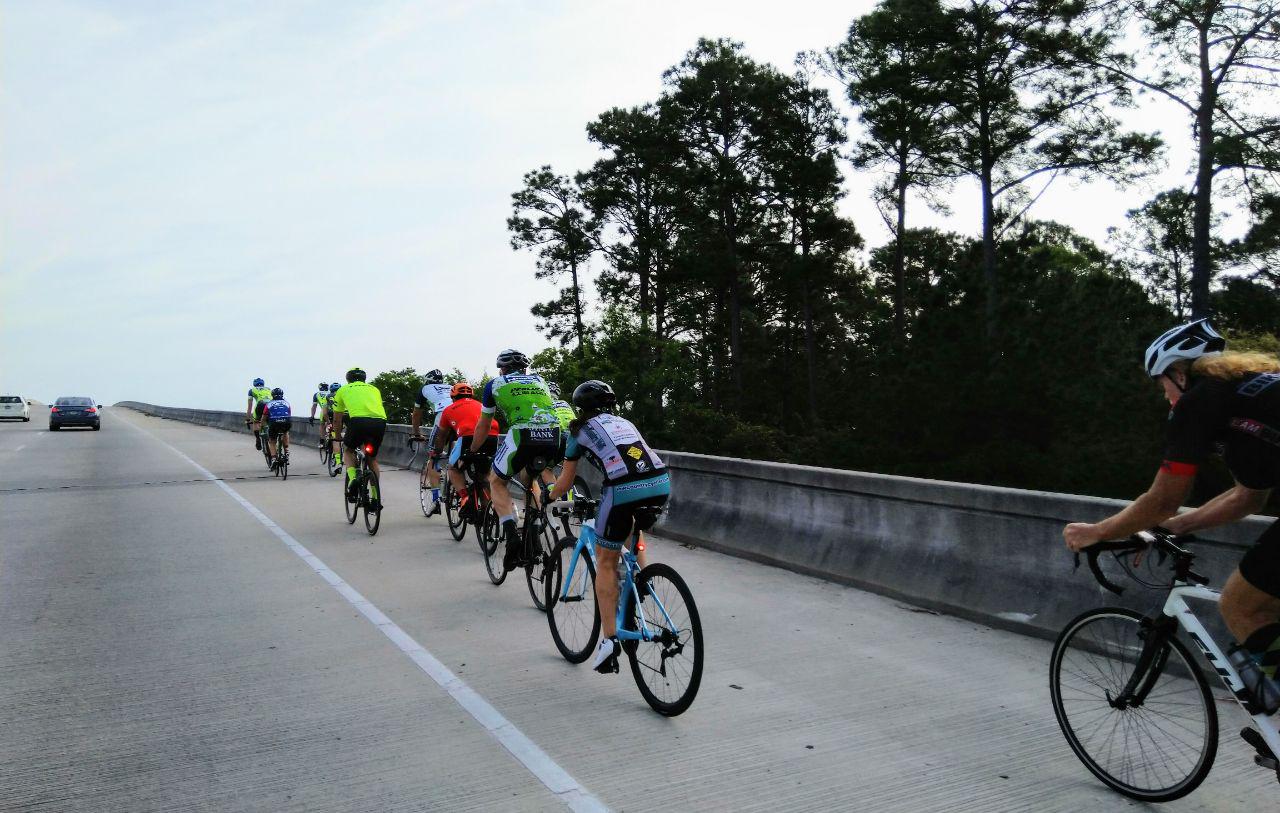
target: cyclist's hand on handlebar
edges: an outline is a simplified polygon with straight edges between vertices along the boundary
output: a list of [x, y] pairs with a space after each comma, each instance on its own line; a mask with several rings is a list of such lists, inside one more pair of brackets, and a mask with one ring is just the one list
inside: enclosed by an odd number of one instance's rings
[[315, 424], [315, 420], [314, 416], [310, 416], [312, 417], [309, 417], [309, 425], [313, 425]]
[[1074, 552], [1078, 552], [1102, 540], [1095, 524], [1089, 523], [1070, 523], [1063, 530], [1063, 536], [1068, 548]]

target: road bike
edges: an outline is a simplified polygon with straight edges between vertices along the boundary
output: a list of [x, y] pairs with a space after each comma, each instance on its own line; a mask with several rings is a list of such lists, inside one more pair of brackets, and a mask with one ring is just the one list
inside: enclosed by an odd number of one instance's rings
[[[432, 466], [436, 465], [436, 470], [439, 471], [438, 458], [433, 462], [430, 452], [420, 472], [419, 492], [421, 509], [425, 517], [432, 517], [432, 509], [435, 503], [431, 494], [431, 488], [428, 477], [428, 473]], [[413, 454], [415, 459], [418, 452], [419, 447], [426, 446], [427, 438], [420, 438], [410, 437], [407, 444], [414, 450]], [[413, 457], [408, 467], [412, 468]]]
[[[619, 570], [620, 584], [616, 624], [617, 635], [640, 693], [653, 709], [664, 716], [676, 716], [689, 709], [700, 687], [705, 651], [700, 617], [690, 589], [673, 567], [663, 563], [652, 563], [641, 569], [634, 551], [644, 550], [643, 534], [636, 530], [622, 550]], [[574, 498], [572, 511], [583, 519], [577, 539], [560, 541], [550, 561], [545, 602], [552, 638], [561, 654], [572, 663], [584, 662], [595, 647], [601, 629], [595, 590], [595, 548], [597, 537], [594, 522], [600, 501]], [[662, 511], [659, 507], [636, 509], [637, 520], [650, 525]]]
[[334, 454], [333, 447], [335, 442], [332, 433], [332, 423], [325, 419], [321, 428], [319, 448], [322, 464], [327, 471], [330, 477], [336, 476], [342, 468], [340, 462]]
[[272, 461], [271, 466], [273, 473], [278, 477], [287, 480], [289, 462], [288, 447], [285, 445], [284, 440], [288, 433], [279, 436], [276, 441], [276, 453], [273, 458], [268, 451], [268, 457]]
[[[465, 537], [469, 525], [476, 528], [477, 538], [483, 553], [486, 548], [480, 531], [481, 524], [480, 520], [485, 514], [489, 499], [487, 479], [491, 458], [482, 452], [471, 456], [467, 464], [460, 466], [465, 486], [463, 493], [457, 493], [448, 477], [447, 463], [442, 485], [442, 501], [450, 533], [457, 542]], [[464, 511], [464, 497], [468, 508]]]
[[[1068, 623], [1056, 640], [1050, 660], [1050, 688], [1055, 715], [1070, 747], [1089, 770], [1106, 785], [1132, 799], [1160, 803], [1183, 797], [1200, 785], [1212, 767], [1218, 747], [1218, 716], [1208, 681], [1189, 648], [1176, 636], [1180, 627], [1254, 722], [1255, 728], [1244, 727], [1240, 736], [1256, 751], [1255, 762], [1280, 774], [1280, 721], [1259, 711], [1226, 654], [1194, 613], [1187, 600], [1216, 604], [1221, 594], [1207, 586], [1209, 579], [1192, 570], [1195, 556], [1181, 545], [1195, 540], [1154, 529], [1122, 541], [1098, 543], [1085, 549], [1091, 573], [1101, 586], [1118, 595], [1125, 590], [1108, 579], [1098, 564], [1099, 555], [1110, 553], [1130, 578], [1144, 587], [1168, 592], [1159, 611], [1145, 615], [1123, 607], [1102, 607], [1085, 612]], [[1146, 552], [1147, 573], [1138, 574], [1142, 552]], [[1157, 570], [1172, 570], [1172, 577], [1150, 575]]]
[[[539, 479], [542, 471], [550, 464], [550, 457], [544, 454], [532, 454], [522, 471], [530, 478], [530, 486], [526, 487], [515, 478], [511, 480], [524, 490], [523, 520], [519, 529], [520, 560], [523, 564], [528, 590], [535, 606], [540, 610], [545, 610], [545, 580], [549, 561], [559, 539], [540, 499], [536, 497], [532, 484], [536, 483], [544, 489]], [[484, 516], [482, 546], [488, 576], [494, 585], [501, 585], [507, 576], [504, 559], [505, 548], [498, 543], [503, 539], [503, 530], [491, 502]]]
[[363, 508], [365, 526], [369, 535], [375, 535], [379, 527], [382, 507], [378, 476], [369, 465], [369, 459], [373, 454], [373, 444], [363, 444], [352, 450], [348, 449], [347, 453], [356, 455], [356, 502], [351, 502], [348, 498], [348, 484], [344, 477], [343, 484], [343, 499], [348, 523], [353, 525], [359, 513]]

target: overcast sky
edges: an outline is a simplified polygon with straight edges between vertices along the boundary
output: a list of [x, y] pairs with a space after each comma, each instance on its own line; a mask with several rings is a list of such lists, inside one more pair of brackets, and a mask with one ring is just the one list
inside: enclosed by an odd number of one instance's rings
[[[742, 40], [752, 56], [788, 70], [797, 51], [827, 47], [842, 38], [852, 18], [875, 5], [865, 0], [837, 2], [400, 2], [76, 2], [0, 2], [0, 390], [46, 400], [65, 394], [211, 408], [242, 408], [249, 381], [259, 374], [303, 404], [319, 380], [332, 380], [353, 363], [375, 372], [398, 367], [483, 369], [507, 345], [533, 353], [545, 346], [528, 308], [554, 291], [533, 278], [533, 257], [511, 251], [504, 221], [522, 173], [547, 162], [566, 173], [587, 167], [596, 157], [583, 125], [607, 108], [655, 100], [663, 70], [679, 61], [700, 35]], [[1099, 240], [1157, 188], [1183, 183], [1187, 129], [1180, 116], [1153, 103], [1136, 117], [1172, 141], [1171, 171], [1140, 190], [1059, 183], [1032, 212], [1063, 221]], [[887, 240], [867, 193], [874, 178], [848, 172], [848, 211], [872, 246]], [[945, 221], [917, 209], [922, 221], [976, 234], [978, 199], [963, 185], [953, 197], [955, 215]]]

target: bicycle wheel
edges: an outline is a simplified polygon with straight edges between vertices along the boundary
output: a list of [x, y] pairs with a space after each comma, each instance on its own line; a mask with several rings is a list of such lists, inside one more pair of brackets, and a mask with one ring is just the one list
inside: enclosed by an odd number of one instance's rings
[[354, 503], [347, 500], [347, 481], [345, 476], [342, 481], [342, 495], [347, 522], [353, 525], [359, 514], [359, 502]]
[[262, 452], [267, 465], [270, 469], [273, 459], [269, 449], [268, 441], [268, 437], [266, 433], [262, 431], [261, 436]]
[[595, 567], [588, 555], [577, 557], [570, 583], [566, 586], [563, 580], [574, 558], [576, 541], [565, 539], [557, 545], [549, 563], [545, 602], [549, 626], [554, 643], [564, 658], [573, 664], [582, 663], [590, 656], [598, 641], [601, 623], [595, 595]]
[[551, 557], [558, 541], [545, 516], [540, 516], [535, 510], [533, 519], [526, 523], [526, 532], [535, 535], [532, 556], [532, 563], [525, 567], [526, 583], [535, 606], [539, 610], [546, 611], [545, 597], [548, 573]]
[[1218, 742], [1217, 712], [1207, 682], [1184, 643], [1171, 636], [1141, 682], [1150, 687], [1142, 703], [1118, 709], [1113, 703], [1130, 680], [1150, 630], [1141, 614], [1124, 608], [1098, 608], [1078, 616], [1065, 627], [1055, 643], [1050, 661], [1050, 687], [1055, 716], [1073, 752], [1096, 777], [1115, 791], [1140, 801], [1163, 802], [1186, 796], [1200, 784], [1212, 768]]
[[491, 500], [483, 499], [483, 492], [479, 492], [476, 510], [482, 520], [475, 525], [478, 543], [483, 556], [488, 557], [493, 555], [500, 541], [500, 534], [496, 533], [498, 526], [495, 513], [493, 524], [488, 523], [489, 514], [493, 512]]
[[454, 490], [450, 481], [446, 477], [442, 499], [450, 532], [455, 541], [461, 541], [466, 534], [468, 522], [461, 512], [461, 501], [458, 493]]
[[282, 480], [287, 480], [288, 476], [288, 471], [289, 461], [287, 451], [282, 451], [279, 460], [277, 471], [281, 474]]
[[424, 517], [430, 516], [430, 512], [433, 502], [431, 498], [430, 487], [427, 477], [427, 469], [424, 467], [420, 474], [419, 490], [420, 504]]
[[362, 502], [364, 506], [364, 519], [366, 528], [369, 535], [375, 535], [379, 529], [382, 506], [381, 502], [382, 494], [377, 473], [370, 470], [365, 475], [363, 486]]
[[642, 615], [645, 627], [656, 635], [653, 641], [628, 641], [623, 643], [635, 681], [642, 695], [653, 709], [664, 716], [676, 716], [688, 709], [697, 694], [703, 670], [704, 644], [700, 618], [690, 589], [674, 569], [664, 563], [653, 563], [639, 572], [636, 585], [643, 597], [637, 608], [634, 591], [624, 597], [627, 609], [623, 616], [626, 629], [639, 630]]
[[[343, 469], [341, 462], [337, 456], [333, 454], [331, 448], [328, 457], [328, 472], [330, 477], [335, 477]], [[331, 447], [332, 443], [326, 443], [326, 447]]]
[[484, 515], [481, 547], [484, 552], [486, 570], [491, 581], [495, 585], [502, 584], [507, 574], [503, 561], [505, 550], [505, 546], [498, 544], [501, 537], [501, 527], [495, 510], [489, 504]]
[[[332, 452], [329, 444], [322, 441], [318, 445], [318, 449], [320, 456], [322, 467], [327, 468], [329, 464], [329, 459]], [[322, 430], [322, 438], [324, 434]]]

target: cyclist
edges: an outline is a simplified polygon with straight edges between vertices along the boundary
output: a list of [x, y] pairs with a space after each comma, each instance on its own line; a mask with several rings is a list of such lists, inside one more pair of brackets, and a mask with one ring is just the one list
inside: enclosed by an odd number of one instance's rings
[[268, 450], [272, 460], [271, 467], [273, 471], [276, 467], [276, 439], [280, 438], [287, 459], [289, 445], [289, 433], [292, 424], [291, 417], [291, 406], [285, 398], [283, 389], [277, 387], [270, 392], [271, 398], [264, 406], [262, 413], [267, 423], [268, 431]]
[[479, 452], [490, 434], [495, 412], [502, 411], [507, 431], [498, 444], [490, 474], [491, 499], [502, 526], [506, 544], [503, 568], [510, 570], [523, 564], [512, 499], [505, 482], [517, 474], [525, 488], [531, 487], [522, 471], [528, 460], [539, 454], [544, 454], [549, 461], [554, 460], [559, 448], [560, 425], [551, 409], [552, 399], [543, 378], [528, 373], [529, 359], [518, 350], [508, 349], [497, 355], [496, 365], [500, 374], [485, 385], [481, 401], [481, 416], [476, 425], [470, 448], [470, 452]]
[[[560, 448], [554, 462], [559, 463], [564, 460], [567, 441], [570, 434], [570, 426], [577, 416], [570, 404], [562, 399], [558, 384], [554, 382], [548, 382], [548, 389], [553, 398], [552, 409], [561, 425]], [[549, 468], [543, 471], [542, 480], [545, 485], [550, 486], [556, 479], [553, 470]], [[554, 517], [549, 517], [548, 521], [556, 532], [560, 533], [561, 529]]]
[[[1075, 552], [1102, 540], [1122, 538], [1157, 525], [1179, 535], [1235, 521], [1259, 510], [1280, 481], [1280, 359], [1261, 353], [1226, 352], [1224, 339], [1203, 318], [1167, 331], [1146, 350], [1145, 371], [1161, 386], [1170, 405], [1164, 460], [1149, 490], [1120, 512], [1098, 523], [1071, 523], [1062, 531], [1068, 547]], [[1221, 594], [1220, 611], [1232, 635], [1244, 645], [1233, 648], [1233, 663], [1247, 653], [1258, 668], [1244, 668], [1241, 675], [1256, 702], [1271, 713], [1280, 708], [1280, 685], [1273, 680], [1280, 661], [1280, 521], [1273, 523], [1244, 555]], [[1198, 468], [1220, 443], [1224, 460], [1235, 481], [1234, 487], [1190, 512], [1176, 513], [1190, 491]]]
[[441, 413], [451, 404], [451, 387], [444, 383], [444, 376], [441, 370], [433, 369], [424, 376], [425, 382], [416, 396], [411, 419], [412, 437], [416, 440], [423, 440], [419, 427], [422, 425], [424, 410], [428, 413], [428, 421], [431, 426], [429, 434], [425, 439], [429, 453], [427, 464], [427, 476], [432, 492], [433, 505], [428, 516], [440, 513], [440, 466], [435, 441]]
[[266, 388], [264, 378], [255, 378], [248, 392], [248, 398], [246, 408], [246, 422], [251, 423], [255, 441], [255, 449], [261, 450], [261, 440], [259, 435], [262, 410], [263, 405], [271, 399], [271, 391]]
[[325, 413], [325, 426], [327, 430], [328, 440], [333, 446], [333, 453], [336, 464], [341, 468], [342, 462], [342, 452], [338, 437], [334, 430], [334, 410], [333, 405], [335, 397], [341, 386], [341, 382], [333, 382], [329, 385], [328, 394], [329, 392]]
[[[547, 496], [550, 500], [571, 488], [577, 473], [577, 461], [585, 454], [604, 475], [599, 512], [594, 523], [598, 537], [595, 587], [602, 628], [602, 637], [592, 662], [593, 669], [605, 673], [618, 671], [617, 656], [620, 650], [616, 635], [616, 614], [619, 595], [618, 570], [622, 546], [634, 531], [645, 531], [652, 525], [653, 517], [637, 516], [636, 508], [663, 506], [670, 495], [670, 476], [665, 464], [649, 446], [632, 422], [611, 413], [616, 407], [616, 394], [606, 382], [590, 380], [578, 385], [572, 396], [579, 415], [571, 425], [563, 470]], [[643, 550], [637, 553], [641, 567], [646, 564]]]
[[[474, 390], [468, 382], [462, 380], [451, 388], [452, 403], [442, 411], [433, 451], [438, 454], [452, 442], [452, 449], [448, 459], [447, 475], [460, 499], [460, 510], [463, 517], [476, 520], [462, 473], [462, 467], [470, 462], [471, 454], [469, 450], [482, 409], [480, 402], [474, 399]], [[480, 447], [480, 452], [492, 456], [496, 451], [499, 432], [497, 423], [490, 421], [489, 432]]]
[[[323, 426], [329, 398], [329, 384], [325, 382], [320, 382], [317, 387], [317, 391], [313, 395], [310, 417], [309, 418], [309, 425], [315, 424], [317, 410], [319, 410], [321, 422]], [[322, 438], [318, 446], [323, 447], [324, 440]]]
[[[348, 450], [352, 450], [346, 462], [347, 500], [354, 503], [357, 499], [356, 483], [357, 473], [355, 468], [356, 456], [353, 450], [362, 445], [371, 445], [372, 451], [367, 457], [371, 470], [380, 477], [380, 470], [376, 457], [385, 433], [387, 421], [380, 391], [366, 382], [367, 373], [359, 367], [354, 367], [346, 372], [346, 385], [339, 389], [333, 403], [335, 433], [340, 433], [345, 418], [348, 425], [343, 443]], [[380, 493], [372, 494], [375, 508], [381, 508]]]

